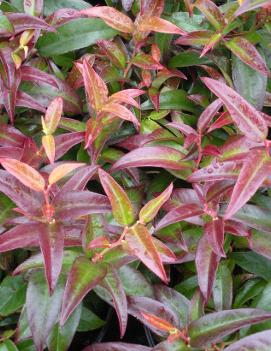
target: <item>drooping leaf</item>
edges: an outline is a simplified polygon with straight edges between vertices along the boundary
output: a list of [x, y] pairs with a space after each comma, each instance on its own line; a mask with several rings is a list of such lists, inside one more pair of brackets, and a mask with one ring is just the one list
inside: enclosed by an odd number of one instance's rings
[[133, 207], [131, 202], [127, 194], [115, 180], [107, 173], [100, 168], [98, 172], [99, 174], [100, 180], [105, 191], [108, 197], [111, 204], [114, 217], [119, 224], [126, 226], [133, 224], [135, 220], [135, 216]]
[[209, 78], [202, 78], [203, 81], [210, 90], [221, 99], [227, 108], [232, 118], [235, 122], [239, 129], [250, 139], [257, 142], [263, 141], [267, 135], [267, 127], [265, 122], [263, 118], [259, 112], [232, 89], [220, 82]]
[[133, 254], [137, 257], [152, 271], [165, 282], [169, 281], [168, 280], [167, 276], [162, 263], [161, 258], [154, 243], [150, 233], [146, 227], [139, 223], [131, 227], [130, 227], [125, 236], [125, 238], [127, 241], [129, 248]]
[[60, 324], [63, 326], [70, 315], [78, 305], [87, 293], [103, 280], [107, 272], [107, 266], [102, 263], [97, 263], [95, 264], [85, 257], [81, 256], [82, 257], [77, 258], [72, 267], [67, 280], [64, 293], [61, 314]]
[[231, 196], [231, 199], [227, 208], [224, 218], [228, 219], [234, 215], [254, 194], [262, 184], [264, 180], [269, 172], [271, 165], [269, 158], [264, 150], [259, 150], [255, 149], [250, 152], [243, 165]]
[[220, 258], [220, 257], [215, 254], [212, 249], [208, 242], [207, 237], [203, 235], [198, 244], [197, 248], [195, 261], [198, 277], [198, 283], [202, 294], [203, 294], [205, 301], [208, 301], [212, 291], [215, 278]]

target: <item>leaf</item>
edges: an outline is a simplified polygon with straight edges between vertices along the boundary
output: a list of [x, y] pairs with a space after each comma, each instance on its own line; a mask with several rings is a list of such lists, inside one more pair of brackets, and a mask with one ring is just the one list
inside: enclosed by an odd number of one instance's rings
[[224, 223], [223, 219], [219, 218], [217, 218], [205, 223], [204, 228], [204, 232], [208, 240], [209, 244], [216, 255], [222, 257], [226, 257], [224, 250]]
[[44, 7], [44, 15], [47, 16], [51, 15], [52, 14], [56, 11], [60, 9], [65, 9], [63, 8], [80, 10], [87, 8], [91, 5], [85, 1], [81, 0], [75, 0], [77, 1], [71, 0], [58, 0], [57, 2], [53, 0], [45, 0]]
[[233, 74], [232, 72], [234, 87], [236, 91], [259, 111], [261, 111], [264, 103], [266, 87], [267, 83], [267, 77], [245, 64], [235, 56], [233, 54], [232, 61], [232, 66]]
[[264, 150], [256, 149], [251, 150], [248, 156], [244, 162], [236, 183], [233, 190], [230, 201], [227, 208], [224, 218], [227, 219], [231, 218], [254, 194], [262, 184], [267, 175], [270, 171], [271, 164], [269, 158]]
[[202, 317], [199, 319], [191, 323], [188, 329], [188, 332], [191, 339], [191, 347], [199, 347], [206, 346], [211, 343], [221, 342], [225, 336], [229, 335], [243, 327], [249, 326], [271, 318], [271, 313], [259, 309], [247, 308], [245, 309], [240, 309], [228, 310], [212, 313]]
[[270, 236], [263, 232], [255, 230], [252, 230], [251, 235], [249, 239], [250, 244], [250, 248], [255, 252], [271, 260], [271, 240]]
[[258, 8], [261, 7], [268, 6], [269, 4], [269, 0], [244, 0], [241, 5], [237, 10], [234, 15], [237, 16], [239, 16], [244, 13]]
[[111, 170], [115, 170], [114, 171], [131, 167], [146, 167], [151, 166], [179, 170], [190, 168], [193, 167], [189, 161], [181, 161], [185, 156], [181, 152], [169, 147], [161, 146], [151, 146], [149, 147], [144, 147], [136, 149], [128, 153], [122, 157], [112, 166]]
[[108, 197], [111, 204], [113, 215], [116, 221], [120, 224], [124, 226], [129, 226], [135, 222], [135, 216], [133, 207], [131, 202], [127, 194], [115, 180], [107, 173], [101, 169], [98, 171], [101, 183]]
[[220, 259], [220, 257], [215, 254], [209, 244], [207, 239], [205, 235], [203, 235], [198, 243], [196, 254], [195, 262], [197, 271], [198, 281], [199, 286], [202, 294], [204, 296], [205, 302], [207, 302], [212, 292], [213, 287], [215, 279], [216, 273]]
[[239, 167], [238, 166], [236, 161], [218, 162], [216, 161], [207, 166], [195, 171], [189, 176], [188, 180], [191, 182], [202, 182], [200, 181], [209, 182], [214, 181], [233, 180], [237, 179]]
[[245, 337], [238, 341], [231, 344], [230, 346], [226, 347], [225, 351], [238, 351], [242, 350], [247, 351], [254, 351], [258, 350], [265, 351], [269, 351], [271, 346], [271, 331], [266, 330], [268, 331], [264, 331]]
[[229, 269], [226, 264], [221, 263], [218, 268], [213, 288], [213, 298], [216, 310], [219, 311], [230, 309], [232, 304], [233, 292], [233, 283], [232, 279], [231, 272]]
[[117, 32], [110, 28], [106, 25], [102, 21], [98, 19], [88, 18], [78, 18], [80, 19], [75, 19], [58, 27], [57, 29], [57, 33], [48, 33], [39, 38], [37, 45], [38, 50], [41, 55], [46, 57], [54, 55], [59, 55], [75, 50], [90, 46], [100, 39], [109, 39], [113, 37]]
[[178, 27], [174, 24], [168, 21], [157, 16], [152, 16], [150, 17], [143, 17], [139, 22], [137, 29], [141, 32], [153, 31], [156, 32], [172, 34], [176, 34], [183, 35], [187, 33], [182, 29]]
[[139, 53], [132, 58], [131, 63], [136, 66], [142, 69], [147, 70], [158, 70], [163, 69], [163, 66], [152, 57], [151, 55], [143, 53]]
[[259, 112], [232, 89], [226, 86], [225, 84], [210, 78], [202, 78], [203, 81], [208, 88], [216, 95], [221, 99], [227, 108], [238, 128], [250, 139], [257, 142], [261, 142], [266, 138], [267, 134], [267, 127], [265, 122], [263, 118]]
[[142, 223], [147, 223], [152, 221], [157, 214], [160, 209], [163, 205], [169, 198], [171, 195], [173, 188], [173, 184], [171, 183], [159, 196], [151, 200], [141, 209], [139, 214], [139, 218]]
[[[187, 94], [184, 90], [178, 89], [180, 90], [171, 90], [165, 91], [160, 93], [159, 99], [160, 105], [160, 109], [164, 109], [183, 110], [191, 112], [195, 112], [195, 106], [193, 102], [187, 98]], [[144, 111], [153, 109], [152, 101], [148, 100], [141, 105], [141, 109]]]
[[129, 228], [125, 236], [125, 240], [127, 241], [129, 248], [136, 257], [137, 257], [152, 271], [162, 280], [167, 283], [168, 279], [162, 263], [161, 258], [154, 243], [151, 235], [146, 227], [139, 223]]
[[15, 177], [22, 183], [26, 186], [36, 191], [41, 192], [44, 190], [45, 186], [45, 182], [42, 176], [33, 168], [25, 163], [19, 161], [14, 159], [10, 159], [6, 158], [7, 159], [0, 160], [1, 163], [4, 168], [11, 174]]
[[9, 339], [8, 340], [4, 340], [6, 341], [0, 343], [0, 351], [18, 351], [18, 350], [15, 344]]
[[39, 235], [39, 240], [40, 248], [43, 255], [46, 278], [48, 285], [50, 293], [55, 289], [62, 266], [63, 253], [64, 245], [64, 229], [59, 225], [53, 222], [51, 222], [46, 225], [46, 224], [40, 226]]
[[225, 46], [230, 50], [242, 61], [253, 69], [267, 76], [270, 75], [270, 71], [268, 69], [264, 60], [258, 51], [253, 44], [252, 44], [246, 39], [241, 37], [237, 37], [225, 42]]
[[76, 169], [85, 165], [84, 163], [63, 163], [53, 169], [54, 170], [50, 173], [49, 178], [48, 180], [50, 185], [51, 185], [57, 182], [67, 175], [68, 174]]
[[43, 30], [49, 32], [55, 32], [55, 28], [46, 23], [43, 19], [26, 14], [17, 12], [18, 13], [10, 13], [6, 16], [12, 24], [14, 28], [16, 34], [24, 31], [30, 29], [34, 29]]
[[192, 203], [188, 203], [190, 204], [183, 204], [167, 213], [158, 223], [155, 230], [159, 230], [174, 223], [177, 223], [186, 219], [201, 215], [205, 212], [203, 210], [198, 204]]
[[206, 17], [211, 24], [212, 24], [215, 29], [221, 31], [226, 25], [226, 23], [223, 15], [220, 11], [220, 9], [216, 6], [214, 2], [210, 0], [197, 0], [194, 6], [198, 8]]
[[76, 65], [80, 70], [83, 77], [84, 83], [85, 88], [88, 99], [90, 105], [95, 111], [99, 111], [104, 105], [106, 102], [108, 98], [108, 90], [106, 85], [99, 75], [97, 74], [91, 66], [87, 59], [86, 58], [83, 62], [82, 70], [80, 65]]
[[51, 332], [47, 340], [47, 344], [49, 351], [64, 351], [68, 350], [78, 326], [80, 320], [81, 312], [82, 309], [80, 304], [75, 311], [72, 314], [67, 321], [64, 326], [60, 327], [59, 324], [56, 324], [51, 331]]
[[43, 0], [36, 0], [30, 1], [24, 0], [24, 12], [30, 15], [35, 16], [40, 16], [42, 11], [43, 5]]
[[62, 278], [58, 285], [53, 293], [50, 297], [46, 284], [47, 286], [46, 281], [44, 277], [42, 272], [36, 271], [32, 272], [28, 285], [26, 299], [27, 313], [29, 324], [34, 342], [36, 347], [36, 351], [42, 351], [45, 344], [48, 336], [50, 332], [57, 320], [61, 305], [64, 283]]
[[103, 343], [93, 344], [83, 349], [83, 351], [151, 351], [151, 349], [150, 348], [145, 346], [125, 343], [119, 343], [115, 342], [117, 343]]
[[81, 256], [76, 259], [72, 267], [67, 280], [64, 293], [61, 314], [60, 325], [63, 326], [70, 315], [88, 292], [101, 282], [107, 273], [107, 266], [102, 263], [95, 264], [85, 257]]
[[199, 133], [202, 134], [206, 129], [211, 121], [216, 115], [220, 108], [222, 107], [223, 103], [220, 99], [215, 99], [201, 114], [197, 122], [197, 128]]
[[56, 97], [49, 105], [46, 111], [44, 119], [44, 130], [45, 134], [53, 134], [56, 130], [60, 121], [63, 110], [63, 99], [60, 97]]
[[79, 332], [83, 332], [95, 330], [100, 328], [106, 323], [101, 319], [94, 313], [90, 310], [83, 306], [82, 310], [81, 317], [77, 330]]
[[196, 65], [202, 65], [210, 63], [209, 59], [205, 57], [200, 57], [200, 53], [196, 51], [191, 50], [187, 50], [187, 51], [182, 52], [174, 56], [170, 59], [168, 64], [170, 68], [177, 68], [188, 67]]
[[62, 188], [62, 191], [80, 191], [84, 190], [87, 184], [97, 172], [98, 166], [92, 165], [90, 166], [86, 166], [82, 167], [64, 184]]
[[81, 14], [86, 15], [89, 17], [98, 17], [104, 20], [106, 24], [115, 29], [122, 32], [127, 33], [132, 33], [134, 30], [134, 25], [131, 19], [130, 18], [114, 8], [109, 6], [96, 6], [98, 7], [94, 7], [83, 10], [80, 10]]
[[119, 104], [112, 102], [109, 103], [102, 108], [102, 112], [107, 112], [112, 114], [124, 120], [131, 121], [135, 126], [138, 129], [140, 125], [138, 120], [134, 114], [129, 110], [125, 107]]
[[26, 288], [26, 284], [22, 276], [14, 277], [8, 276], [4, 278], [0, 285], [0, 313], [1, 317], [8, 316], [17, 311], [23, 306], [25, 302]]
[[56, 196], [53, 201], [53, 205], [55, 209], [55, 217], [60, 221], [69, 221], [74, 218], [76, 219], [89, 214], [98, 213], [106, 213], [111, 212], [111, 207], [107, 197], [99, 194], [87, 191], [66, 191], [64, 192], [59, 192]]
[[158, 317], [154, 315], [147, 313], [142, 312], [142, 316], [152, 325], [156, 328], [162, 331], [167, 331], [165, 332], [171, 333], [176, 331], [176, 327], [174, 326], [170, 323], [165, 320]]
[[55, 140], [53, 136], [51, 135], [46, 135], [42, 136], [42, 145], [43, 147], [47, 157], [48, 157], [50, 163], [53, 164], [55, 159]]
[[126, 331], [128, 318], [127, 305], [127, 301], [125, 292], [121, 281], [117, 271], [115, 269], [111, 268], [108, 272], [106, 276], [103, 280], [101, 284], [110, 294], [112, 297], [114, 306], [118, 317], [120, 329], [120, 334], [121, 338], [123, 337]]

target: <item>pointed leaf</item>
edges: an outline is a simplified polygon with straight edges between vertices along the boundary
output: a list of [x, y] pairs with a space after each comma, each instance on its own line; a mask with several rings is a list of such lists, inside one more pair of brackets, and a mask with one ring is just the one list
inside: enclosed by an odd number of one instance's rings
[[136, 128], [139, 128], [139, 122], [135, 115], [129, 110], [125, 107], [119, 104], [112, 102], [110, 102], [110, 103], [104, 106], [101, 111], [104, 112], [108, 112], [122, 119], [133, 122]]
[[15, 31], [16, 34], [24, 31], [30, 29], [35, 29], [42, 30], [50, 32], [56, 32], [55, 28], [48, 24], [43, 19], [26, 14], [17, 12], [15, 13], [11, 13], [7, 15], [9, 21], [13, 24]]
[[183, 204], [167, 213], [160, 221], [157, 225], [155, 230], [159, 230], [171, 224], [180, 222], [189, 218], [202, 215], [204, 212], [203, 210], [198, 204], [194, 203], [190, 203], [188, 204]]
[[156, 328], [162, 331], [165, 331], [169, 333], [173, 332], [177, 330], [175, 326], [163, 319], [151, 314], [142, 312], [142, 316], [152, 325]]
[[203, 181], [205, 182], [218, 181], [222, 180], [231, 179], [235, 180], [238, 176], [238, 172], [239, 168], [237, 162], [232, 161], [229, 161], [225, 162], [218, 162], [212, 163], [209, 165], [205, 167], [195, 171], [188, 179], [190, 182], [199, 182]]
[[137, 29], [141, 32], [153, 31], [155, 32], [172, 34], [176, 34], [183, 35], [187, 33], [182, 29], [178, 27], [174, 24], [166, 20], [156, 16], [152, 16], [150, 17], [146, 17], [144, 18], [140, 21]]
[[201, 292], [204, 297], [205, 301], [207, 302], [210, 296], [212, 291], [216, 273], [220, 259], [220, 257], [215, 254], [212, 249], [208, 242], [207, 237], [203, 235], [199, 241], [197, 248], [195, 261], [197, 272], [198, 278], [198, 282]]
[[126, 240], [130, 249], [134, 254], [137, 257], [152, 271], [162, 280], [167, 283], [168, 279], [162, 263], [161, 258], [159, 254], [155, 245], [154, 245], [152, 237], [147, 228], [139, 223], [129, 228], [125, 237]]
[[237, 16], [238, 16], [246, 12], [256, 9], [260, 7], [264, 7], [269, 8], [267, 7], [271, 5], [270, 4], [269, 0], [244, 0], [241, 5], [237, 10], [234, 15]]
[[51, 135], [44, 135], [42, 138], [42, 145], [46, 154], [46, 155], [48, 158], [50, 163], [53, 164], [55, 159], [55, 140], [53, 136]]
[[68, 174], [76, 169], [85, 165], [84, 163], [64, 163], [53, 169], [54, 170], [50, 173], [48, 181], [49, 181], [50, 186], [51, 185], [57, 182]]
[[179, 170], [192, 168], [192, 164], [188, 161], [182, 161], [185, 155], [175, 149], [169, 147], [163, 146], [150, 146], [136, 149], [130, 152], [122, 157], [112, 166], [112, 170], [117, 170], [124, 169], [130, 167], [146, 167], [151, 166]]
[[60, 97], [56, 97], [50, 104], [47, 109], [45, 114], [44, 121], [46, 128], [47, 129], [43, 131], [47, 134], [53, 134], [56, 130], [60, 121], [63, 110], [63, 99]]
[[228, 206], [226, 212], [224, 216], [225, 219], [228, 219], [234, 215], [254, 194], [262, 184], [264, 180], [270, 172], [271, 167], [271, 163], [269, 158], [266, 154], [265, 150], [255, 149], [250, 152], [248, 156], [245, 160], [239, 175], [236, 183]]
[[107, 173], [101, 169], [98, 171], [101, 183], [108, 197], [111, 204], [113, 215], [116, 221], [120, 224], [124, 226], [129, 226], [135, 222], [135, 216], [133, 207], [131, 202], [128, 196], [118, 183]]
[[95, 264], [85, 257], [81, 256], [75, 260], [68, 277], [65, 288], [63, 299], [62, 307], [60, 324], [63, 326], [70, 315], [78, 305], [87, 293], [103, 280], [107, 272], [107, 266], [102, 263]]
[[203, 133], [206, 129], [211, 121], [215, 116], [221, 107], [222, 107], [223, 103], [220, 99], [217, 99], [211, 103], [204, 111], [200, 116], [197, 122], [197, 126], [198, 130], [199, 133]]
[[217, 256], [226, 257], [224, 250], [224, 223], [223, 219], [219, 218], [215, 219], [211, 221], [206, 223], [204, 227], [204, 232], [207, 237], [209, 244], [214, 252]]
[[152, 221], [157, 214], [160, 209], [163, 205], [169, 198], [171, 195], [173, 188], [173, 184], [171, 183], [159, 196], [151, 200], [141, 209], [139, 214], [139, 218], [142, 223], [147, 223]]
[[121, 281], [117, 271], [115, 269], [111, 268], [108, 272], [106, 276], [103, 280], [101, 284], [108, 291], [112, 297], [115, 309], [116, 309], [117, 314], [119, 322], [121, 338], [124, 336], [126, 330], [128, 318], [127, 305], [127, 301], [125, 292]]
[[151, 55], [143, 53], [138, 53], [131, 61], [132, 64], [142, 69], [147, 70], [158, 70], [163, 69], [163, 66], [152, 57]]
[[92, 165], [90, 166], [86, 166], [77, 171], [75, 175], [74, 175], [66, 182], [62, 188], [62, 191], [80, 191], [84, 190], [87, 184], [95, 174], [97, 172], [98, 166]]
[[221, 99], [227, 108], [233, 119], [240, 130], [250, 139], [257, 142], [261, 142], [266, 138], [267, 134], [267, 126], [261, 114], [252, 106], [247, 102], [238, 94], [232, 89], [225, 85], [225, 84], [210, 78], [202, 78], [203, 81], [210, 90]]
[[230, 50], [242, 61], [248, 65], [255, 70], [263, 74], [268, 76], [270, 73], [263, 58], [253, 44], [252, 44], [246, 39], [241, 37], [237, 37], [225, 42], [226, 47]]
[[213, 289], [213, 296], [215, 307], [217, 311], [230, 309], [232, 304], [233, 292], [233, 282], [231, 272], [227, 265], [222, 263], [219, 267], [217, 271], [216, 277]]
[[98, 17], [104, 20], [106, 24], [115, 29], [121, 32], [128, 33], [132, 33], [134, 30], [134, 25], [131, 19], [130, 18], [114, 8], [109, 6], [98, 6], [79, 11], [83, 14], [88, 16], [89, 17]]
[[209, 0], [197, 0], [194, 6], [198, 8], [206, 17], [210, 23], [214, 26], [214, 28], [218, 30], [222, 30], [226, 25], [226, 23], [223, 15], [220, 10], [215, 4], [213, 1]]
[[59, 225], [53, 222], [41, 226], [41, 230], [39, 232], [39, 238], [40, 248], [42, 252], [44, 260], [44, 264], [46, 277], [48, 283], [49, 291], [51, 292], [55, 289], [62, 266], [62, 262], [64, 245], [64, 229]]
[[206, 346], [211, 343], [221, 342], [225, 336], [229, 335], [243, 327], [249, 326], [271, 318], [271, 313], [258, 309], [248, 308], [246, 309], [240, 309], [228, 310], [212, 313], [204, 316], [197, 320], [192, 322], [189, 327], [188, 331], [191, 339], [191, 346], [196, 347], [201, 347]]
[[8, 172], [14, 176], [21, 182], [26, 186], [32, 189], [40, 192], [44, 190], [45, 186], [45, 182], [42, 176], [33, 168], [25, 163], [19, 161], [14, 159], [10, 159], [6, 158], [7, 159], [0, 160], [0, 161], [2, 165]]

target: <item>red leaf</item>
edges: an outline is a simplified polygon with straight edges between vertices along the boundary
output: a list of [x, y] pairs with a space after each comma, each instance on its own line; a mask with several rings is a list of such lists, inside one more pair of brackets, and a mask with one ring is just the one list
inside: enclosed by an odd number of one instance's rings
[[155, 16], [150, 16], [152, 17], [144, 17], [139, 21], [137, 29], [141, 32], [146, 32], [151, 31], [163, 33], [173, 34], [177, 34], [181, 35], [186, 34], [186, 32], [172, 23], [159, 17]]
[[[91, 66], [87, 59], [83, 59], [83, 65], [79, 64], [76, 65], [80, 71], [83, 77], [84, 83], [85, 88], [89, 103], [95, 111], [99, 111], [107, 101], [108, 97], [108, 91], [107, 87], [105, 83], [101, 78], [94, 70]], [[95, 10], [95, 7], [91, 8]]]
[[116, 270], [112, 268], [108, 272], [106, 276], [101, 283], [102, 286], [109, 292], [112, 297], [114, 305], [115, 308], [117, 313], [118, 319], [119, 320], [121, 339], [124, 335], [126, 330], [128, 318], [127, 303], [126, 295], [121, 281], [119, 276]]
[[216, 273], [220, 259], [220, 257], [215, 254], [212, 249], [208, 242], [207, 238], [204, 234], [198, 242], [195, 261], [197, 271], [198, 281], [199, 286], [202, 293], [206, 302], [207, 302], [212, 292], [214, 282]]
[[220, 99], [217, 99], [211, 103], [201, 114], [197, 122], [198, 133], [203, 134], [206, 129], [211, 121], [215, 116], [221, 107], [222, 107], [223, 103]]
[[125, 240], [127, 241], [129, 248], [133, 253], [137, 257], [154, 273], [162, 280], [166, 283], [168, 282], [168, 279], [162, 263], [161, 258], [153, 242], [152, 237], [147, 228], [143, 224], [138, 223], [128, 229], [127, 233], [125, 236]]
[[54, 168], [52, 172], [50, 174], [48, 180], [49, 184], [51, 185], [57, 182], [67, 175], [68, 174], [76, 169], [85, 165], [84, 163], [63, 163]]
[[61, 97], [57, 97], [53, 100], [52, 100], [47, 109], [45, 114], [43, 126], [44, 132], [47, 134], [53, 134], [56, 130], [60, 121], [63, 110], [63, 100]]
[[163, 146], [150, 146], [136, 149], [130, 152], [122, 157], [113, 165], [111, 169], [115, 171], [116, 170], [124, 169], [130, 167], [146, 167], [150, 166], [159, 167], [177, 170], [187, 169], [192, 168], [191, 162], [187, 161], [181, 161], [185, 156], [181, 152], [169, 147]]
[[241, 37], [237, 37], [225, 42], [226, 47], [230, 50], [242, 61], [253, 69], [265, 75], [269, 76], [270, 72], [264, 60], [258, 51], [253, 44], [252, 44], [246, 39]]
[[214, 26], [214, 28], [218, 30], [222, 30], [226, 25], [226, 23], [223, 15], [220, 10], [215, 4], [213, 1], [209, 0], [197, 0], [194, 4], [194, 6], [198, 8], [206, 17], [210, 23]]
[[151, 351], [151, 348], [145, 346], [133, 344], [132, 347], [133, 347], [131, 350], [131, 344], [125, 343], [115, 342], [108, 342], [106, 343], [99, 343], [90, 345], [83, 349], [83, 351]]
[[95, 264], [85, 257], [81, 256], [76, 259], [69, 273], [64, 293], [62, 307], [60, 323], [62, 325], [64, 324], [70, 315], [89, 291], [93, 289], [96, 285], [100, 283], [105, 276], [107, 272], [107, 266], [102, 263]]
[[28, 187], [34, 190], [42, 192], [44, 190], [45, 186], [45, 182], [43, 178], [35, 169], [28, 165], [24, 163], [14, 159], [7, 159], [9, 158], [1, 160], [0, 161], [2, 165], [8, 172], [14, 176], [21, 182]]
[[53, 222], [46, 225], [41, 225], [39, 232], [39, 238], [40, 248], [42, 252], [44, 260], [45, 271], [46, 277], [48, 283], [49, 291], [51, 292], [55, 289], [62, 266], [62, 262], [64, 243], [64, 232], [63, 228], [59, 225]]
[[196, 171], [190, 176], [189, 175], [188, 181], [191, 182], [199, 182], [203, 181], [206, 182], [223, 180], [230, 179], [236, 179], [238, 176], [238, 172], [239, 168], [237, 163], [233, 161], [221, 162], [216, 162], [218, 161], [215, 162], [210, 164], [210, 165]]
[[265, 150], [261, 149], [254, 149], [249, 152], [248, 156], [245, 160], [232, 193], [230, 201], [225, 214], [223, 218], [227, 219], [233, 216], [254, 194], [263, 183], [266, 178], [270, 172], [271, 167], [271, 163], [269, 158], [266, 154]]
[[10, 22], [13, 24], [15, 31], [16, 34], [24, 31], [30, 29], [35, 29], [44, 30], [50, 32], [56, 32], [55, 28], [46, 23], [43, 19], [26, 14], [17, 12], [15, 13], [9, 13], [7, 16]]
[[18, 91], [17, 93], [16, 100], [16, 105], [22, 107], [24, 107], [37, 110], [43, 112], [44, 114], [46, 110], [44, 106], [38, 102], [38, 101], [28, 94], [22, 91]]
[[67, 133], [55, 136], [56, 152], [55, 160], [57, 160], [61, 157], [67, 152], [74, 146], [80, 143], [84, 140], [84, 137], [85, 133], [83, 132], [75, 132], [71, 133]]
[[47, 73], [34, 67], [30, 66], [23, 65], [20, 69], [22, 82], [23, 81], [30, 81], [38, 84], [40, 82], [54, 86], [55, 88], [59, 88], [58, 87], [57, 81], [54, 76]]
[[203, 214], [204, 212], [200, 206], [197, 204], [191, 203], [189, 204], [185, 204], [180, 206], [166, 214], [162, 219], [156, 226], [156, 230], [159, 230], [171, 224], [179, 222], [187, 219], [193, 217], [198, 216]]
[[154, 15], [159, 16], [162, 14], [164, 7], [164, 0], [140, 0], [140, 14], [141, 16], [144, 15], [144, 17], [149, 17]]
[[160, 70], [164, 68], [161, 64], [154, 59], [151, 55], [143, 53], [139, 53], [134, 57], [132, 58], [131, 63], [136, 66], [142, 69], [147, 70]]
[[254, 1], [248, 0], [244, 0], [241, 5], [237, 10], [234, 15], [237, 16], [238, 16], [246, 12], [256, 9], [260, 7], [270, 8], [270, 4], [269, 0], [260, 0]]
[[89, 9], [81, 10], [80, 13], [81, 13], [88, 16], [89, 17], [98, 17], [104, 20], [106, 24], [115, 29], [121, 32], [128, 33], [133, 33], [134, 29], [134, 25], [131, 19], [130, 18], [114, 8], [109, 6], [96, 6], [98, 7], [87, 8]]
[[83, 167], [74, 174], [63, 186], [61, 191], [79, 191], [84, 190], [87, 184], [95, 174], [97, 172], [98, 166], [94, 165], [90, 165], [92, 166], [87, 166]]
[[204, 232], [208, 240], [209, 244], [216, 255], [220, 257], [226, 257], [224, 250], [224, 223], [223, 219], [217, 218], [219, 219], [214, 219], [209, 222], [206, 223], [204, 227]]
[[107, 112], [113, 114], [113, 115], [125, 120], [133, 122], [133, 123], [137, 129], [138, 129], [140, 125], [138, 120], [134, 114], [129, 110], [125, 107], [119, 104], [112, 102], [107, 104], [102, 108], [101, 112]]

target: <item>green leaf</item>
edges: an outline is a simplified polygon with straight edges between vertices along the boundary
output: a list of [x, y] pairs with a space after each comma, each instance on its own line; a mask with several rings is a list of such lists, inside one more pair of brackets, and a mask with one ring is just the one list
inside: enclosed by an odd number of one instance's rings
[[[243, 284], [238, 291], [235, 297], [235, 299], [233, 307], [236, 308], [245, 307], [245, 304], [250, 300], [254, 298], [261, 293], [264, 288], [267, 282], [262, 279], [250, 279]], [[264, 309], [266, 309], [263, 305], [262, 307]], [[256, 307], [261, 308], [260, 306], [258, 307], [258, 306]]]
[[229, 309], [231, 308], [233, 291], [233, 285], [231, 273], [229, 269], [226, 264], [221, 263], [218, 268], [213, 288], [213, 296], [215, 307], [217, 311], [222, 310]]
[[79, 18], [81, 19], [76, 19], [64, 24], [57, 28], [57, 33], [47, 33], [42, 36], [38, 41], [37, 46], [39, 52], [42, 56], [46, 56], [59, 55], [74, 50], [78, 50], [93, 44], [100, 39], [109, 39], [115, 36], [117, 32], [108, 26], [101, 20], [94, 18]]
[[49, 333], [58, 319], [62, 298], [64, 286], [64, 280], [61, 275], [53, 294], [50, 297], [46, 280], [42, 271], [36, 271], [31, 274], [28, 286], [26, 299], [27, 313], [29, 324], [31, 331], [33, 340], [38, 351], [42, 351]]
[[124, 226], [128, 226], [134, 223], [136, 218], [135, 217], [134, 210], [131, 202], [127, 194], [117, 182], [107, 173], [101, 169], [98, 170], [99, 174], [100, 180], [105, 192], [107, 195], [111, 204], [113, 215], [116, 221], [120, 224]]
[[0, 286], [0, 316], [7, 316], [15, 312], [25, 303], [26, 285], [22, 276], [13, 277], [8, 275], [2, 282]]
[[95, 330], [100, 328], [106, 323], [101, 319], [97, 316], [97, 315], [87, 308], [83, 306], [82, 310], [81, 317], [77, 330], [79, 332], [85, 332]]
[[248, 308], [246, 309], [240, 309], [228, 310], [212, 313], [204, 316], [197, 320], [192, 322], [188, 329], [188, 333], [191, 339], [191, 343], [190, 343], [192, 347], [199, 347], [206, 346], [212, 343], [216, 343], [222, 341], [225, 336], [229, 335], [243, 327], [249, 326], [271, 318], [271, 314], [263, 310], [257, 309]]
[[233, 81], [235, 90], [250, 103], [255, 106], [257, 110], [261, 110], [263, 106], [265, 95], [266, 88], [267, 84], [267, 77], [253, 69], [239, 59], [234, 55], [232, 57], [232, 61]]
[[[166, 109], [183, 110], [191, 112], [193, 112], [196, 110], [195, 106], [193, 102], [187, 98], [187, 93], [183, 90], [178, 89], [180, 90], [173, 90], [165, 91], [160, 94], [160, 109]], [[152, 102], [150, 100], [146, 100], [141, 106], [142, 111], [148, 110], [152, 110], [153, 108]]]
[[92, 6], [87, 2], [82, 0], [56, 0], [58, 1], [52, 0], [44, 0], [44, 15], [47, 16], [51, 15], [51, 14], [59, 9], [68, 8], [79, 10], [87, 8]]
[[7, 31], [11, 33], [14, 31], [13, 25], [12, 24], [9, 20], [5, 15], [0, 15], [0, 32], [5, 31], [3, 32]]
[[251, 252], [236, 252], [232, 253], [230, 257], [233, 258], [236, 264], [245, 270], [258, 276], [261, 277], [266, 280], [269, 281], [271, 280], [271, 261], [264, 257], [254, 252], [250, 251]]
[[99, 263], [93, 264], [90, 260], [83, 256], [79, 256], [75, 261], [68, 276], [67, 280], [63, 299], [61, 315], [60, 324], [63, 325], [66, 321], [70, 315], [88, 292], [96, 286], [105, 276], [107, 272], [107, 266], [103, 263]]
[[57, 323], [53, 328], [48, 338], [47, 343], [47, 344], [49, 351], [64, 351], [68, 350], [70, 343], [71, 343], [78, 326], [80, 320], [81, 312], [81, 305], [79, 305], [73, 313], [72, 313], [67, 321], [64, 326], [60, 327]]
[[2, 343], [0, 343], [0, 351], [18, 351], [18, 349], [14, 343], [10, 340], [6, 340]]
[[176, 13], [172, 13], [170, 17], [164, 17], [168, 20], [172, 22], [179, 27], [184, 30], [188, 32], [199, 31], [204, 29], [208, 29], [208, 27], [206, 24], [202, 23], [205, 16], [201, 15], [195, 14], [191, 17], [188, 12], [174, 12]]

